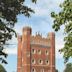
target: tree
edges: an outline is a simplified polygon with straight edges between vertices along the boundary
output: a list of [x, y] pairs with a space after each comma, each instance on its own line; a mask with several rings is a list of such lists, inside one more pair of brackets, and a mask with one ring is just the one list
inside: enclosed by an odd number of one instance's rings
[[7, 72], [4, 67], [0, 64], [0, 72]]
[[55, 72], [58, 72], [57, 68]]
[[64, 71], [65, 72], [72, 72], [72, 63], [68, 63], [67, 65], [66, 63], [66, 67]]
[[[3, 53], [4, 45], [8, 45], [7, 42], [8, 40], [12, 39], [12, 36], [15, 35], [16, 37], [16, 33], [14, 29], [13, 29], [15, 25], [15, 24], [17, 21], [17, 15], [22, 14], [27, 17], [30, 17], [30, 13], [34, 13], [34, 11], [30, 8], [29, 8], [25, 5], [24, 4], [25, 0], [0, 0], [0, 57], [1, 55], [4, 56], [6, 59], [7, 55], [4, 51]], [[7, 64], [6, 60], [4, 58], [0, 58], [0, 61], [1, 59], [2, 63], [6, 63]], [[36, 0], [32, 0], [33, 3], [36, 3]]]
[[72, 0], [63, 0], [65, 1], [61, 4], [60, 5], [61, 11], [59, 13], [51, 12], [51, 17], [55, 18], [54, 19], [54, 22], [53, 27], [55, 31], [61, 30], [60, 29], [60, 28], [63, 24], [64, 28], [64, 35], [65, 33], [64, 41], [65, 43], [63, 48], [58, 51], [61, 53], [63, 53], [63, 55], [65, 62], [66, 63], [69, 59], [70, 58], [72, 57]]

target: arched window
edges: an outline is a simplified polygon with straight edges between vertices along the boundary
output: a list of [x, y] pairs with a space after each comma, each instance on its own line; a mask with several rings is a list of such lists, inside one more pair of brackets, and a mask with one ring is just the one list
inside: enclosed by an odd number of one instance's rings
[[49, 51], [47, 50], [45, 50], [45, 55], [49, 55]]
[[47, 58], [45, 61], [46, 65], [49, 65], [49, 60]]
[[35, 64], [36, 63], [34, 58], [33, 60], [32, 58], [32, 62], [30, 63]]
[[32, 54], [35, 54], [36, 52], [36, 50], [34, 49], [32, 49]]
[[37, 52], [40, 56], [41, 53], [41, 50], [39, 48]]
[[39, 64], [43, 64], [43, 60], [41, 59], [39, 59], [38, 62]]
[[32, 68], [31, 72], [36, 72], [35, 68]]

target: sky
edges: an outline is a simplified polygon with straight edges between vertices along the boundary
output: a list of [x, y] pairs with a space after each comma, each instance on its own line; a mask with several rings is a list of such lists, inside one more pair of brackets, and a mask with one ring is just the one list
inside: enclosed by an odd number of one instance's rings
[[[30, 26], [32, 29], [32, 35], [35, 35], [36, 32], [38, 32], [42, 33], [43, 36], [46, 37], [49, 31], [50, 32], [54, 32], [54, 30], [52, 28], [53, 22], [53, 18], [51, 18], [51, 12], [53, 11], [57, 13], [62, 10], [60, 9], [59, 4], [63, 2], [63, 0], [37, 0], [37, 4], [35, 4], [31, 3], [31, 0], [26, 0], [25, 5], [26, 5], [32, 8], [35, 12], [33, 15], [32, 13], [30, 18], [28, 18], [23, 15], [19, 15], [17, 16], [18, 20], [18, 21], [15, 26], [14, 29], [16, 30], [17, 34], [20, 34], [21, 36], [22, 32], [22, 28], [25, 26]], [[3, 64], [7, 71], [8, 72], [16, 72], [17, 70], [17, 38], [13, 37], [14, 38], [10, 41], [8, 42], [15, 45], [10, 46], [12, 45], [7, 46], [5, 51], [8, 53], [8, 57], [7, 59], [8, 63], [7, 65]], [[62, 26], [60, 31], [56, 32], [58, 33], [55, 32], [55, 51], [56, 55], [55, 53], [56, 61], [56, 69], [60, 70], [59, 71], [59, 72], [63, 72], [63, 71], [65, 67], [64, 62], [63, 55], [58, 52], [58, 50], [64, 46], [64, 42], [63, 40], [64, 36], [63, 31], [64, 27]]]

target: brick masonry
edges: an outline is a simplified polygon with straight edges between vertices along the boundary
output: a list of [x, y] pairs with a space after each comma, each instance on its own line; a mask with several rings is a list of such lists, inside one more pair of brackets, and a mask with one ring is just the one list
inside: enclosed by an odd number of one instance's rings
[[29, 27], [24, 27], [23, 30], [22, 36], [18, 36], [18, 50], [17, 65], [17, 72], [55, 72], [55, 34], [52, 32], [48, 33], [48, 34], [47, 38], [43, 38], [38, 32], [35, 36], [32, 36], [32, 29]]

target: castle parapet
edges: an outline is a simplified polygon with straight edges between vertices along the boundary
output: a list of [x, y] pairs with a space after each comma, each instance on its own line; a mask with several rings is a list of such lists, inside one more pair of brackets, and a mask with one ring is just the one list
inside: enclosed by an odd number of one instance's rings
[[36, 45], [40, 45], [48, 47], [50, 47], [50, 40], [47, 36], [47, 38], [43, 38], [42, 36], [38, 34], [39, 35], [33, 36], [31, 36], [31, 45], [34, 45], [32, 44]]

